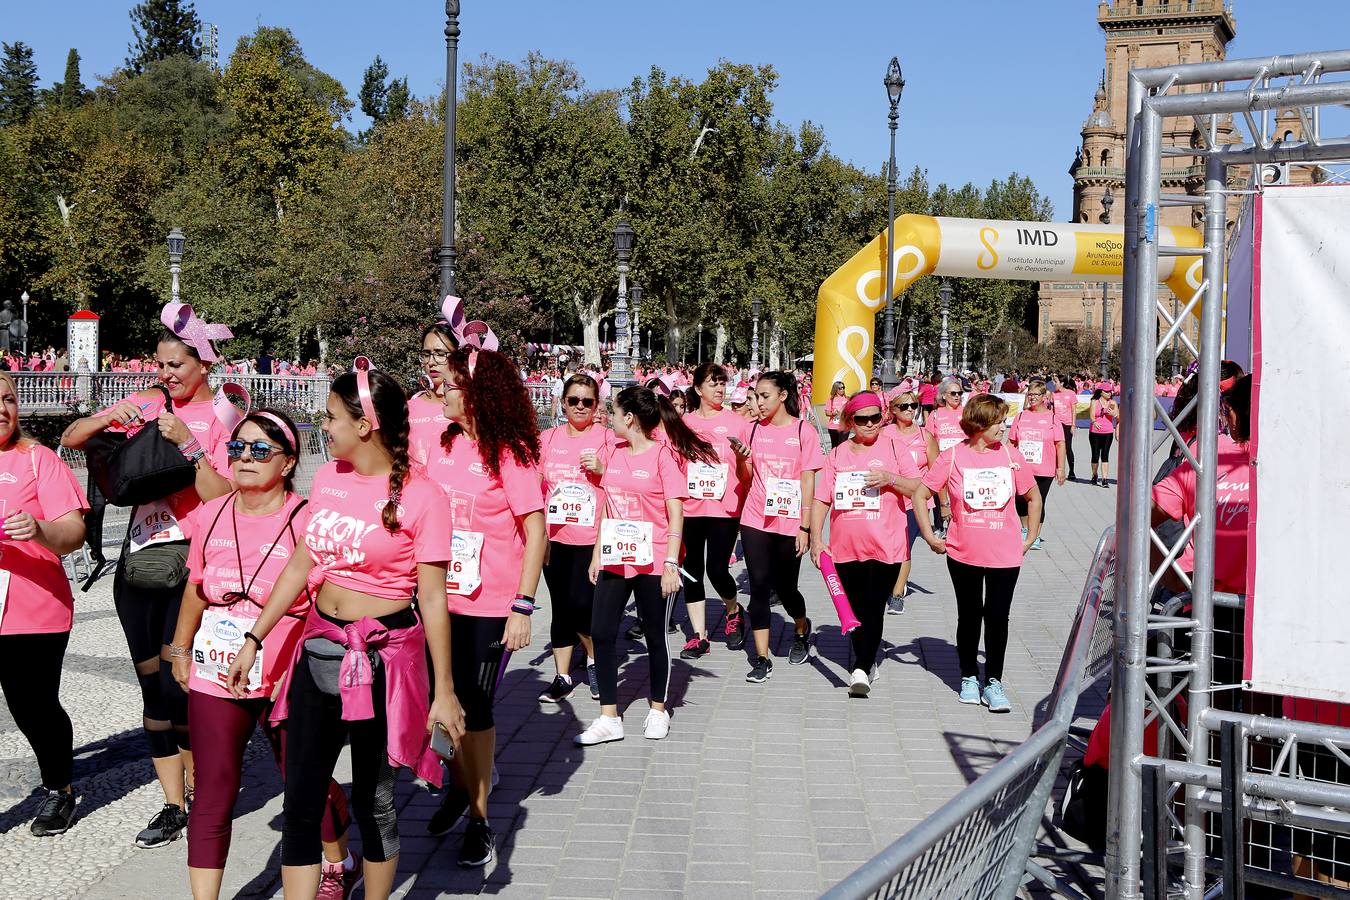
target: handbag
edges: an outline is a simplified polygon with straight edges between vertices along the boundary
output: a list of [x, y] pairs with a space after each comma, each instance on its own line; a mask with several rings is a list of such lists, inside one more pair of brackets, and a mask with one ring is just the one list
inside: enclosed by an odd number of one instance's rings
[[1086, 765], [1080, 760], [1073, 765], [1068, 777], [1061, 809], [1061, 827], [1064, 832], [1080, 841], [1094, 851], [1104, 852], [1106, 844], [1107, 806], [1109, 779], [1109, 771], [1097, 765]]
[[134, 553], [127, 553], [124, 547], [123, 578], [128, 585], [141, 589], [161, 589], [172, 588], [183, 584], [187, 577], [188, 541], [174, 541], [147, 546]]
[[[148, 424], [130, 437], [121, 432], [103, 431], [89, 439], [85, 448], [88, 470], [101, 492], [115, 506], [132, 507], [159, 500], [193, 484], [196, 474], [196, 465], [190, 461], [154, 427]], [[171, 409], [171, 397], [167, 389], [158, 385], [165, 397], [166, 409]]]

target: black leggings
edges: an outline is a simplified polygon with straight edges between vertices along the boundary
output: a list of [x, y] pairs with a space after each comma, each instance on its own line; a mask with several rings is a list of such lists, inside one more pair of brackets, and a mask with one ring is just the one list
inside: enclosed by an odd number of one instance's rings
[[451, 666], [456, 695], [465, 713], [465, 730], [473, 732], [490, 730], [494, 727], [493, 706], [496, 690], [510, 655], [504, 649], [505, 617], [480, 617], [451, 613], [450, 621]]
[[13, 719], [30, 744], [38, 761], [43, 786], [50, 790], [61, 790], [71, 784], [73, 765], [73, 733], [71, 720], [61, 705], [59, 698], [63, 661], [70, 632], [36, 634], [17, 634], [0, 636], [0, 685]]
[[957, 633], [957, 648], [962, 677], [979, 677], [978, 651], [982, 624], [984, 633], [986, 679], [1002, 680], [1008, 635], [1010, 609], [1020, 567], [1003, 568], [972, 566], [948, 557], [947, 563], [957, 601], [958, 616]]
[[1066, 453], [1066, 461], [1069, 472], [1074, 472], [1074, 454], [1073, 445], [1074, 425], [1070, 424], [1062, 425], [1064, 437], [1064, 441]]
[[[1034, 476], [1040, 494], [1041, 502], [1040, 522], [1045, 523], [1046, 498], [1054, 481], [1054, 476], [1039, 476]], [[1026, 498], [1020, 494], [1015, 497], [1015, 506], [1018, 517], [1024, 517], [1028, 515], [1029, 509]]]
[[554, 648], [569, 647], [576, 645], [578, 635], [590, 636], [594, 590], [588, 572], [594, 544], [574, 545], [550, 541], [548, 561], [542, 570], [552, 603], [552, 616], [550, 624], [550, 639]]
[[806, 616], [805, 600], [797, 587], [801, 560], [796, 554], [795, 535], [784, 535], [767, 532], [750, 527], [742, 527], [741, 535], [750, 589], [749, 617], [752, 629], [761, 630], [770, 628], [770, 595], [775, 591], [787, 614], [796, 620]]
[[601, 570], [596, 586], [591, 631], [594, 643], [597, 677], [601, 705], [617, 705], [618, 681], [617, 637], [629, 595], [635, 596], [639, 620], [645, 631], [650, 673], [650, 700], [665, 703], [670, 677], [671, 656], [667, 644], [666, 624], [670, 617], [675, 595], [668, 598], [662, 596], [659, 574], [644, 574], [628, 577]]
[[729, 560], [734, 551], [739, 521], [729, 517], [688, 517], [684, 520], [683, 539], [686, 552], [684, 567], [693, 580], [685, 583], [685, 604], [706, 601], [704, 573], [721, 599], [734, 599], [737, 595], [737, 584], [729, 569]]
[[885, 563], [875, 559], [835, 563], [839, 578], [854, 613], [861, 624], [849, 634], [854, 656], [854, 666], [865, 671], [869, 670], [876, 661], [881, 642], [886, 605], [898, 578], [901, 563]]
[[1112, 432], [1101, 433], [1089, 432], [1092, 465], [1100, 462], [1105, 463], [1109, 461], [1109, 455], [1114, 436]]
[[[184, 585], [182, 582], [166, 588], [139, 588], [126, 583], [120, 564], [114, 582], [114, 603], [135, 669], [143, 700], [143, 726], [152, 759], [173, 757], [181, 750], [190, 750], [187, 709], [187, 695], [173, 677], [171, 663], [163, 658], [163, 648], [173, 642]], [[153, 671], [142, 672], [150, 667], [153, 661]]]

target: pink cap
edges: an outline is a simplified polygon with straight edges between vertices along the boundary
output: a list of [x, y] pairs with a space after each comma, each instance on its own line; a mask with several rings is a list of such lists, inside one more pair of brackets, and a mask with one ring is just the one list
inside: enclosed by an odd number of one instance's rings
[[748, 396], [748, 388], [744, 384], [733, 389], [730, 395], [729, 402], [734, 405], [741, 404], [747, 402]]
[[1098, 390], [1114, 392], [1114, 386], [1111, 382], [1105, 381], [1101, 381], [1094, 386]]

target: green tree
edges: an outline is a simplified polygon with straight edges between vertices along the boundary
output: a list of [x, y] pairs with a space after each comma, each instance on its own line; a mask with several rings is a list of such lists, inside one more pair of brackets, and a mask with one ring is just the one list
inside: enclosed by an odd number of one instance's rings
[[229, 136], [230, 116], [221, 88], [220, 78], [208, 63], [177, 54], [166, 59], [149, 63], [142, 74], [130, 77], [123, 73], [108, 80], [115, 120], [118, 128], [137, 135], [152, 150], [160, 154], [171, 169], [183, 172], [210, 149], [224, 143]]
[[24, 122], [38, 107], [38, 77], [32, 49], [21, 40], [12, 44], [3, 42], [3, 59], [0, 63], [0, 125], [9, 125]]
[[63, 81], [56, 86], [54, 91], [57, 100], [63, 108], [72, 109], [84, 103], [88, 96], [88, 92], [81, 80], [80, 67], [80, 56], [76, 48], [71, 48], [68, 53], [67, 62]]
[[411, 96], [406, 76], [390, 82], [387, 91], [382, 122], [394, 121], [404, 118], [408, 115], [411, 104]]
[[384, 118], [388, 89], [386, 83], [389, 73], [388, 67], [377, 53], [373, 62], [365, 70], [361, 87], [358, 96], [361, 111], [373, 121], [377, 125]]
[[129, 55], [124, 65], [132, 72], [139, 75], [150, 63], [181, 54], [196, 60], [201, 59], [201, 48], [198, 40], [201, 24], [192, 3], [178, 0], [145, 0], [135, 5], [129, 13], [133, 23], [134, 41], [128, 47]]

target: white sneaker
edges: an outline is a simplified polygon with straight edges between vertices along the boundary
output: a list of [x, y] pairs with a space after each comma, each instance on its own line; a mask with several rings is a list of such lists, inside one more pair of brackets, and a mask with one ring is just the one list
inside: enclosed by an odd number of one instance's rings
[[594, 719], [588, 728], [574, 739], [575, 743], [580, 746], [587, 746], [622, 740], [624, 736], [622, 717], [610, 717], [602, 715]]
[[650, 709], [644, 723], [644, 737], [653, 740], [660, 740], [667, 736], [669, 732], [670, 714], [663, 710]]
[[852, 674], [850, 688], [850, 696], [859, 697], [864, 697], [869, 694], [871, 686], [867, 673], [860, 669], [855, 669]]

